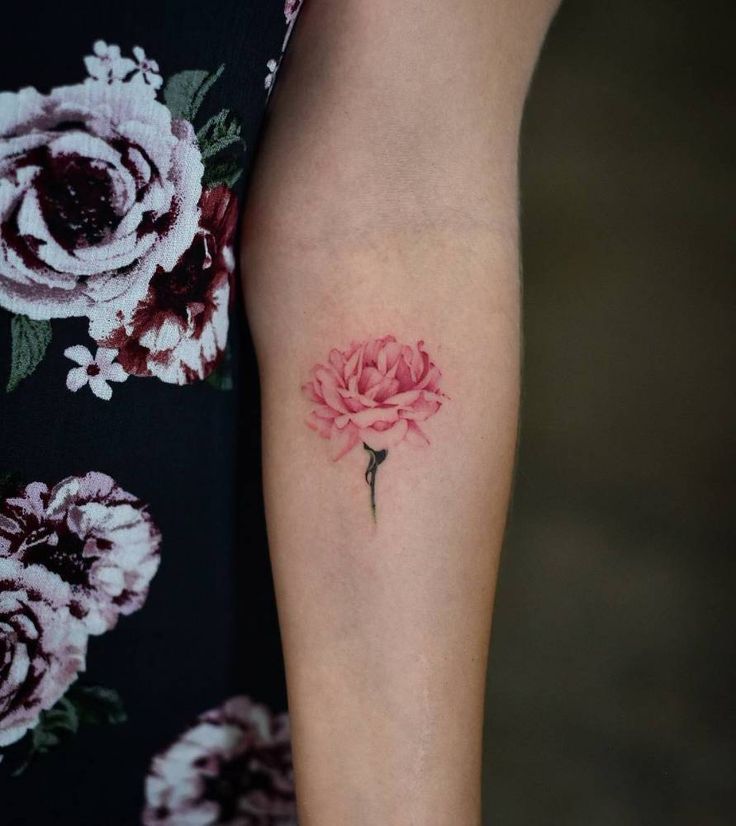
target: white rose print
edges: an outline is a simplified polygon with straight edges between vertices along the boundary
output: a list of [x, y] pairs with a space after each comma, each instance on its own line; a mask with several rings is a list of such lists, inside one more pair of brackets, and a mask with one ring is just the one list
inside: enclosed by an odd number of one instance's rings
[[[89, 76], [83, 82], [41, 92], [31, 87], [0, 94], [0, 306], [14, 314], [11, 326], [11, 369], [6, 389], [10, 393], [41, 363], [52, 340], [51, 321], [79, 315], [89, 319], [89, 334], [101, 348], [94, 357], [84, 345], [67, 349], [66, 354], [82, 368], [69, 370], [66, 386], [74, 392], [87, 385], [99, 399], [111, 399], [111, 382], [122, 382], [125, 375], [153, 376], [166, 383], [185, 384], [206, 378], [223, 367], [229, 322], [229, 302], [235, 259], [232, 248], [238, 205], [232, 189], [241, 172], [242, 138], [239, 120], [225, 108], [195, 129], [194, 122], [203, 100], [224, 71], [183, 71], [164, 81], [158, 62], [137, 44], [128, 58], [117, 45], [98, 40], [84, 62]], [[211, 385], [225, 389], [229, 380], [215, 378]], [[110, 359], [110, 350], [119, 350], [117, 362]]]

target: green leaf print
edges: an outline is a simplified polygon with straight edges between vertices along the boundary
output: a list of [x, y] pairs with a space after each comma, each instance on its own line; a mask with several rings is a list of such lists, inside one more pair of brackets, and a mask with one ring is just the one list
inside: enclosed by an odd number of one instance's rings
[[173, 117], [193, 121], [207, 93], [219, 78], [224, 70], [224, 63], [216, 71], [211, 73], [205, 70], [186, 70], [173, 75], [167, 82], [163, 91], [163, 97]]
[[43, 321], [33, 320], [23, 315], [15, 315], [11, 320], [11, 366], [10, 373], [6, 387], [6, 392], [11, 392], [17, 387], [21, 380], [32, 374], [42, 360], [52, 337], [51, 325], [49, 321]]

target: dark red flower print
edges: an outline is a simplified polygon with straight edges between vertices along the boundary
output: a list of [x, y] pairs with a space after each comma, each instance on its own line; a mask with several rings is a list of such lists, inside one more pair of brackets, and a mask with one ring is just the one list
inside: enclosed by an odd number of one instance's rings
[[254, 703], [245, 696], [231, 698], [218, 709], [204, 713], [193, 726], [165, 751], [154, 758], [145, 786], [146, 805], [143, 815], [143, 826], [215, 826], [297, 826], [288, 717], [284, 714], [274, 715], [265, 707]]
[[[46, 96], [31, 88], [0, 94], [0, 306], [35, 319], [93, 315], [109, 307], [133, 306], [141, 298], [157, 268], [170, 269], [191, 243], [197, 228], [203, 164], [193, 128], [187, 121], [173, 120], [169, 109], [156, 99], [153, 87], [144, 82], [123, 82], [110, 74], [109, 81], [90, 79], [80, 84], [55, 88]], [[109, 46], [93, 60], [108, 59]], [[149, 72], [148, 62], [140, 72]]]
[[41, 712], [50, 708], [58, 701], [84, 668], [87, 643], [87, 632], [82, 622], [71, 613], [72, 596], [70, 587], [60, 576], [40, 565], [26, 565], [17, 559], [0, 558], [0, 748], [14, 743], [37, 724]]
[[226, 346], [231, 278], [235, 264], [232, 244], [237, 222], [237, 199], [226, 186], [219, 186], [201, 193], [199, 226], [192, 243], [169, 272], [160, 267], [155, 273], [142, 300], [128, 313], [122, 310], [92, 320], [89, 333], [103, 346], [118, 349], [117, 359], [127, 373], [140, 376], [155, 376], [168, 383], [186, 384], [206, 377], [218, 363]]
[[52, 487], [40, 482], [28, 484], [19, 495], [6, 499], [0, 506], [0, 557], [13, 558], [26, 565], [42, 566], [61, 578], [71, 589], [70, 611], [82, 621], [89, 634], [101, 634], [115, 625], [120, 614], [127, 615], [139, 609], [146, 599], [150, 581], [158, 569], [160, 535], [142, 502], [122, 489], [106, 474], [91, 472], [82, 477], [68, 477]]

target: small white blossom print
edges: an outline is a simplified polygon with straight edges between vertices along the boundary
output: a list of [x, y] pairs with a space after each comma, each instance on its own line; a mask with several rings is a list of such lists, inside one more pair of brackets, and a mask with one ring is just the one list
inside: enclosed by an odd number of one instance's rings
[[82, 345], [76, 345], [66, 349], [63, 355], [80, 365], [69, 371], [66, 382], [67, 388], [74, 393], [87, 384], [95, 395], [104, 400], [110, 400], [113, 392], [108, 382], [124, 382], [129, 376], [120, 364], [114, 361], [118, 351], [110, 348], [99, 348], [94, 358], [89, 349]]
[[303, 0], [285, 0], [284, 9], [284, 16], [286, 24], [286, 29], [281, 48], [281, 53], [278, 58], [270, 60], [266, 63], [267, 73], [264, 80], [264, 87], [267, 93], [267, 99], [269, 98], [275, 84], [276, 78], [288, 44], [290, 37], [300, 11], [303, 4]]
[[133, 49], [133, 53], [136, 60], [136, 71], [134, 79], [144, 83], [145, 85], [150, 86], [153, 90], [157, 90], [162, 86], [163, 80], [159, 72], [159, 65], [156, 60], [148, 58], [143, 48], [136, 46]]
[[279, 61], [275, 59], [271, 59], [265, 64], [268, 71], [264, 81], [264, 86], [265, 90], [270, 91], [274, 81], [279, 65]]
[[104, 40], [98, 40], [93, 45], [93, 55], [84, 57], [84, 63], [91, 78], [110, 83], [115, 80], [123, 80], [129, 73], [135, 69], [136, 65], [133, 60], [121, 56], [120, 47], [116, 45], [108, 45]]

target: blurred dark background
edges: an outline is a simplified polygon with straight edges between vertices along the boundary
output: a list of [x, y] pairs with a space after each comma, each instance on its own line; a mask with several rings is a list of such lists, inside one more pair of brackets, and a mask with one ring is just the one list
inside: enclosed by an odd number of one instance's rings
[[733, 826], [736, 822], [736, 708], [734, 591], [736, 587], [736, 395], [734, 391], [736, 282], [736, 86], [733, 2], [653, 0], [564, 0], [544, 48], [528, 104], [522, 143], [522, 207], [525, 349], [520, 461], [496, 604], [489, 683], [484, 824], [503, 826]]

